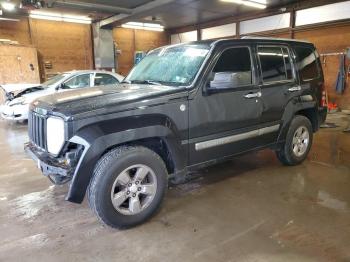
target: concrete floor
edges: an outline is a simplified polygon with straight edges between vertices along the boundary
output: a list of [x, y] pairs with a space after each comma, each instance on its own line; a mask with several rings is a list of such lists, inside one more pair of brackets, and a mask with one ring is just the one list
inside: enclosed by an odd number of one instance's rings
[[308, 161], [298, 167], [284, 167], [276, 159], [273, 153], [268, 150], [239, 157], [230, 162], [204, 170], [192, 181], [169, 190], [162, 209], [152, 220], [136, 228], [122, 231], [102, 226], [96, 219], [86, 203], [78, 205], [64, 201], [64, 196], [67, 190], [66, 186], [53, 186], [37, 169], [34, 162], [26, 157], [23, 151], [23, 143], [27, 140], [26, 125], [10, 124], [0, 120], [0, 150], [1, 154], [0, 183], [0, 261], [255, 261], [350, 261], [350, 134], [340, 132], [350, 120], [350, 116], [338, 114], [330, 116], [329, 121], [341, 126], [334, 129], [324, 129], [317, 133]]

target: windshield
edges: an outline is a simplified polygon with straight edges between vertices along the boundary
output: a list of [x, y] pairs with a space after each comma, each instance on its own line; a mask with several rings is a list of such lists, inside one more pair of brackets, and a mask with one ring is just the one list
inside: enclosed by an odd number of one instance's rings
[[137, 66], [135, 66], [125, 80], [127, 82], [134, 83], [163, 84], [177, 86], [186, 86], [191, 84], [200, 68], [209, 51], [210, 47], [206, 45], [179, 45], [175, 46], [165, 47], [150, 52], [147, 56], [142, 59]]
[[60, 74], [56, 75], [48, 80], [41, 85], [44, 87], [48, 87], [55, 84], [60, 81], [68, 75], [69, 74]]

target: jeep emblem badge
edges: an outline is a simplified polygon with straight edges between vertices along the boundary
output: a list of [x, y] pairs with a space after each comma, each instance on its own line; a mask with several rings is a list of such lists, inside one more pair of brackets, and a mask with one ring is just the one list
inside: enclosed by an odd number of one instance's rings
[[187, 110], [186, 109], [186, 105], [182, 104], [180, 106], [180, 110], [183, 111]]

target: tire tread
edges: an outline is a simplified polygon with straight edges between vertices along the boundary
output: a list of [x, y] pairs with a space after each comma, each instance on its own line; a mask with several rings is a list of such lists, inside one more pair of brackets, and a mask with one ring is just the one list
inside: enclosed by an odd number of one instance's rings
[[112, 149], [103, 155], [97, 163], [94, 169], [92, 178], [89, 185], [87, 195], [89, 205], [92, 210], [98, 218], [100, 222], [114, 228], [119, 227], [117, 228], [122, 228], [125, 226], [117, 226], [109, 222], [109, 221], [96, 203], [96, 193], [98, 189], [98, 184], [100, 177], [104, 175], [104, 171], [106, 167], [110, 161], [116, 161], [123, 156], [128, 153], [132, 151], [146, 151], [151, 154], [162, 164], [164, 169], [166, 170], [165, 164], [161, 157], [153, 151], [143, 146], [124, 145]]
[[[297, 165], [304, 161], [306, 158], [312, 144], [313, 136], [312, 125], [309, 119], [306, 117], [302, 115], [296, 115], [291, 122], [289, 129], [287, 133], [286, 140], [282, 147], [279, 151], [276, 151], [276, 155], [279, 160], [283, 165], [292, 166]], [[304, 156], [299, 159], [295, 158], [290, 151], [290, 144], [292, 141], [294, 133], [296, 128], [300, 126], [302, 124], [304, 124], [308, 129], [310, 137], [309, 148], [306, 152]]]

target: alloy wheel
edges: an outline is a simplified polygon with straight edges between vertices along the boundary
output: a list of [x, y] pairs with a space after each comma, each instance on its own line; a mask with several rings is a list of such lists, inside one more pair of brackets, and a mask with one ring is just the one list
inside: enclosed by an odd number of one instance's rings
[[156, 176], [153, 170], [149, 167], [145, 165], [138, 164], [129, 167], [120, 173], [117, 177], [113, 184], [111, 192], [111, 200], [114, 207], [117, 211], [125, 215], [134, 215], [139, 213], [145, 209], [150, 205], [153, 200], [157, 190], [157, 181]]
[[295, 132], [293, 136], [292, 149], [294, 154], [298, 157], [299, 157], [303, 156], [306, 152], [307, 151], [310, 140], [310, 135], [308, 129], [304, 126], [300, 126]]

